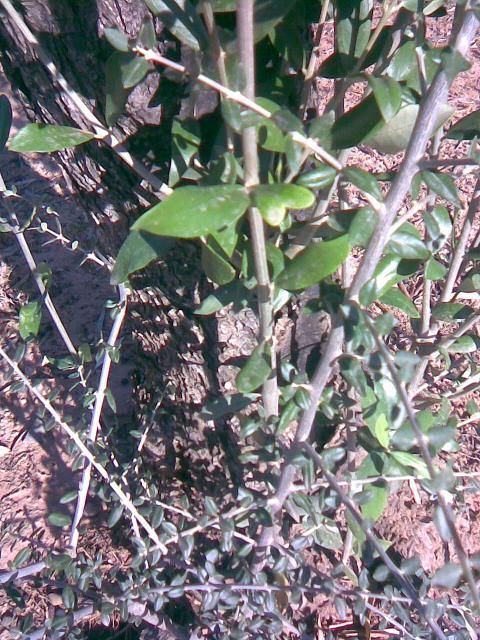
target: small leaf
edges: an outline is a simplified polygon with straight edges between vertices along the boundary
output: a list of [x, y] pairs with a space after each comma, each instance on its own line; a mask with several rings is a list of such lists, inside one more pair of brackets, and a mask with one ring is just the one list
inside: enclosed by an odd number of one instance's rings
[[60, 503], [62, 504], [66, 504], [73, 501], [74, 500], [76, 500], [78, 495], [78, 491], [77, 490], [73, 490], [63, 495], [60, 499]]
[[379, 295], [379, 300], [383, 303], [389, 306], [400, 309], [402, 311], [412, 318], [419, 318], [420, 315], [416, 307], [412, 301], [396, 287], [393, 287], [380, 296]]
[[120, 65], [121, 79], [122, 85], [124, 89], [129, 89], [134, 87], [141, 82], [146, 75], [149, 67], [147, 62], [143, 58], [133, 55], [132, 55], [130, 59], [125, 59]]
[[425, 262], [425, 279], [435, 281], [442, 279], [445, 275], [447, 271], [446, 267], [437, 261], [433, 258], [431, 258]]
[[343, 177], [361, 190], [371, 195], [378, 200], [381, 201], [383, 197], [377, 181], [372, 174], [357, 167], [348, 167], [343, 173]]
[[127, 237], [120, 249], [111, 276], [111, 283], [115, 285], [126, 281], [131, 274], [145, 267], [152, 261], [166, 255], [175, 242], [172, 240], [143, 232], [132, 231]]
[[380, 414], [377, 418], [375, 422], [374, 429], [374, 434], [381, 446], [387, 449], [390, 441], [389, 434], [389, 426], [385, 414]]
[[439, 250], [450, 236], [452, 229], [452, 224], [448, 210], [444, 207], [438, 206], [424, 213], [424, 221], [427, 233], [426, 240], [426, 244], [429, 249], [434, 252]]
[[32, 554], [32, 550], [28, 547], [26, 547], [19, 551], [15, 556], [12, 563], [13, 568], [18, 568], [29, 560]]
[[417, 271], [419, 263], [415, 261], [405, 260], [401, 260], [399, 256], [389, 255], [379, 261], [373, 276], [370, 280], [362, 289], [360, 293], [360, 302], [363, 306], [367, 306], [376, 299], [386, 293], [389, 289]]
[[459, 208], [462, 206], [458, 196], [458, 194], [454, 179], [451, 175], [439, 172], [423, 171], [421, 173], [422, 178], [430, 189], [439, 196], [452, 203], [455, 207]]
[[432, 316], [434, 320], [445, 322], [456, 323], [467, 318], [475, 311], [470, 307], [461, 303], [438, 303], [432, 310]]
[[11, 141], [8, 147], [10, 151], [14, 151], [22, 153], [48, 153], [62, 150], [74, 147], [94, 139], [94, 134], [87, 131], [66, 126], [49, 125], [32, 123], [27, 125], [20, 130]]
[[475, 111], [474, 111], [456, 122], [448, 131], [446, 137], [455, 140], [471, 140], [476, 137], [480, 137], [480, 109]]
[[35, 302], [31, 302], [21, 307], [19, 314], [19, 332], [21, 337], [25, 340], [27, 340], [38, 335], [40, 327], [42, 315], [42, 310], [40, 302], [36, 301]]
[[116, 504], [112, 509], [111, 507], [110, 512], [108, 518], [108, 526], [112, 529], [115, 525], [120, 519], [122, 515], [124, 510], [124, 506], [121, 504]]
[[312, 189], [324, 189], [332, 185], [336, 177], [337, 173], [335, 169], [325, 164], [320, 164], [318, 167], [299, 176], [296, 181], [296, 184]]
[[251, 191], [254, 204], [257, 206], [262, 216], [269, 225], [274, 226], [280, 225], [284, 218], [288, 209], [304, 209], [310, 207], [314, 203], [315, 198], [312, 192], [304, 187], [290, 184], [272, 184], [268, 185], [259, 185]]
[[368, 81], [372, 89], [378, 106], [383, 117], [386, 122], [390, 121], [397, 113], [401, 107], [402, 99], [402, 92], [401, 87], [395, 79], [387, 77], [383, 77], [379, 78], [374, 76], [368, 76]]
[[431, 586], [444, 587], [450, 589], [455, 589], [457, 586], [462, 576], [462, 569], [459, 564], [447, 563], [436, 572], [432, 579]]
[[0, 152], [4, 149], [9, 137], [12, 121], [12, 111], [11, 107], [10, 102], [7, 96], [2, 94], [0, 97]]
[[54, 512], [48, 516], [49, 523], [55, 526], [63, 528], [71, 524], [71, 519], [70, 515], [63, 513], [58, 512]]
[[124, 52], [129, 52], [129, 43], [128, 36], [124, 33], [117, 29], [113, 28], [106, 28], [104, 32], [106, 38], [113, 48], [119, 51]]
[[399, 256], [407, 260], [413, 260], [417, 259], [424, 260], [430, 257], [430, 252], [421, 239], [417, 229], [409, 223], [405, 223], [393, 234], [386, 247], [385, 251]]
[[76, 597], [75, 593], [70, 585], [68, 585], [63, 588], [62, 593], [62, 600], [64, 605], [67, 610], [71, 610], [75, 608], [76, 604]]
[[398, 463], [408, 468], [412, 468], [417, 471], [419, 477], [426, 478], [430, 478], [427, 467], [425, 463], [420, 456], [411, 453], [399, 451], [393, 451], [389, 453]]
[[472, 293], [480, 291], [480, 270], [477, 266], [477, 268], [469, 270], [466, 275], [462, 280], [458, 288], [459, 291], [464, 292], [468, 292]]
[[147, 7], [151, 10], [154, 15], [159, 16], [169, 31], [184, 44], [195, 51], [207, 50], [208, 46], [208, 37], [199, 16], [190, 0], [144, 0]]
[[265, 343], [260, 343], [254, 350], [237, 376], [236, 381], [237, 388], [240, 393], [250, 393], [257, 390], [268, 378], [271, 373], [271, 366], [269, 360]]
[[316, 243], [311, 244], [289, 263], [277, 279], [276, 284], [280, 287], [289, 291], [293, 291], [309, 287], [320, 282], [324, 278], [334, 273], [337, 269], [348, 256], [350, 245], [348, 236], [345, 235], [333, 240]]
[[105, 118], [108, 126], [113, 126], [121, 115], [124, 113], [126, 103], [128, 98], [129, 92], [123, 85], [121, 67], [125, 60], [131, 60], [131, 55], [120, 52], [114, 52], [108, 59], [105, 66]]
[[477, 351], [478, 347], [477, 342], [473, 335], [463, 335], [454, 341], [447, 349], [448, 353], [473, 353]]
[[215, 283], [219, 285], [226, 285], [234, 279], [236, 272], [233, 266], [228, 262], [227, 257], [216, 243], [212, 240], [207, 244], [202, 244], [202, 266], [207, 277]]
[[247, 394], [239, 393], [237, 394], [221, 396], [208, 403], [201, 409], [200, 416], [206, 420], [216, 420], [226, 415], [237, 413], [252, 403], [258, 397], [257, 394]]
[[176, 189], [174, 193], [145, 213], [134, 223], [131, 230], [140, 230], [159, 235], [183, 238], [194, 238], [208, 235], [229, 225], [242, 216], [249, 205], [249, 199], [246, 191], [243, 187], [235, 185], [220, 185], [211, 187], [183, 187]]

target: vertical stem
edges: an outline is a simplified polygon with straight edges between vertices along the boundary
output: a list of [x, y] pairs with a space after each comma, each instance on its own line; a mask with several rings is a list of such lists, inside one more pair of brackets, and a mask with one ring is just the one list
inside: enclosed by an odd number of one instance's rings
[[[276, 377], [276, 358], [273, 337], [273, 308], [272, 299], [273, 289], [269, 274], [266, 253], [264, 224], [260, 213], [256, 207], [251, 206], [249, 210], [249, 221], [257, 284], [260, 330], [260, 342], [264, 342], [271, 347], [271, 357], [272, 373], [269, 379], [263, 384], [262, 395], [266, 420], [278, 414], [278, 393]], [[240, 60], [243, 66], [246, 80], [245, 95], [250, 99], [255, 100], [255, 74], [253, 0], [237, 0], [237, 30]], [[255, 126], [242, 130], [242, 144], [244, 160], [244, 181], [247, 188], [253, 187], [259, 184], [259, 167], [256, 134]]]

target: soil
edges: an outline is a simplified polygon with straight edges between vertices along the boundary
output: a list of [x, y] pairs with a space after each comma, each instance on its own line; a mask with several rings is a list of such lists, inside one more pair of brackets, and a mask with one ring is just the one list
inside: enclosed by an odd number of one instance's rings
[[[68, 187], [59, 167], [53, 160], [43, 157], [24, 158], [4, 150], [0, 155], [0, 171], [8, 186], [15, 185], [23, 199], [14, 200], [18, 218], [26, 220], [33, 206], [37, 206], [37, 217], [64, 235], [70, 242], [44, 242], [53, 238], [37, 232], [27, 232], [27, 238], [37, 263], [47, 262], [53, 273], [51, 293], [74, 344], [94, 343], [108, 333], [111, 321], [104, 303], [116, 296], [105, 268], [85, 258], [95, 242], [90, 219]], [[77, 488], [79, 473], [71, 470], [71, 456], [66, 442], [56, 430], [46, 431], [43, 419], [28, 393], [16, 390], [4, 366], [0, 362], [0, 571], [6, 570], [19, 551], [27, 546], [41, 552], [46, 549], [61, 549], [67, 540], [62, 530], [49, 524], [46, 516], [53, 512], [71, 513], [70, 506], [58, 503], [63, 494]], [[403, 557], [418, 556], [426, 572], [432, 572], [455, 556], [453, 548], [440, 540], [432, 520], [434, 506], [429, 495], [422, 490], [414, 491], [409, 483], [405, 483], [391, 497], [388, 507], [377, 525], [378, 534], [391, 542]], [[13, 354], [18, 340], [18, 313], [22, 304], [38, 298], [24, 259], [11, 234], [0, 234], [0, 342]], [[80, 416], [80, 389], [71, 390], [71, 380], [44, 366], [42, 352], [58, 358], [66, 355], [65, 347], [49, 322], [44, 319], [41, 348], [30, 342], [22, 365], [29, 377], [37, 379], [39, 390], [45, 393], [56, 390], [55, 407], [75, 420]], [[102, 550], [106, 563], [127, 560], [128, 552], [106, 526], [100, 503], [88, 501], [84, 524], [96, 527], [82, 538], [81, 548], [92, 556]], [[462, 504], [453, 505], [458, 509], [456, 522], [463, 545], [469, 554], [480, 553], [480, 492], [471, 478], [466, 478]], [[457, 108], [455, 118], [459, 118], [479, 107], [480, 48], [477, 40], [470, 51], [471, 69], [461, 74], [451, 89], [451, 101]], [[230, 346], [222, 355], [221, 364], [224, 369], [223, 388], [229, 392], [232, 384], [229, 358], [249, 354], [254, 344], [253, 330], [239, 338], [237, 330], [249, 324], [241, 314], [237, 324], [221, 325], [220, 338]], [[468, 474], [480, 472], [478, 423], [472, 422], [459, 428], [459, 451], [454, 456], [455, 470]], [[125, 365], [116, 368], [112, 382], [119, 419], [128, 422], [131, 416], [130, 370]], [[55, 594], [40, 594], [26, 585], [29, 609], [39, 624], [51, 610]], [[385, 160], [373, 152], [356, 151], [352, 158], [355, 163], [368, 169], [389, 170], [399, 158]], [[12, 601], [3, 591], [0, 595], [0, 639], [5, 635], [12, 618], [19, 610], [12, 610]], [[335, 612], [326, 602], [318, 600], [318, 637], [322, 637], [321, 627], [327, 627]], [[460, 194], [471, 194], [474, 177], [470, 170], [458, 169]], [[408, 318], [398, 312], [399, 327], [396, 338], [407, 343], [413, 332]], [[14, 129], [21, 127], [26, 120], [5, 82], [1, 90], [11, 98], [14, 109]], [[473, 399], [480, 405], [480, 392], [474, 392], [455, 403], [458, 417], [465, 420], [465, 401]], [[438, 45], [443, 44], [447, 33], [445, 22], [435, 21], [435, 35]], [[466, 144], [447, 143], [443, 153], [463, 155]], [[445, 393], [453, 388], [446, 377], [434, 387], [436, 392]], [[328, 563], [313, 557], [312, 562], [320, 570], [328, 570]], [[321, 81], [317, 88], [323, 102], [329, 97]], [[326, 45], [331, 41], [331, 25], [327, 25], [324, 33]], [[359, 98], [353, 90], [349, 98], [353, 102]], [[80, 248], [72, 249], [73, 240], [78, 240]], [[462, 223], [461, 216], [456, 223], [458, 230]]]

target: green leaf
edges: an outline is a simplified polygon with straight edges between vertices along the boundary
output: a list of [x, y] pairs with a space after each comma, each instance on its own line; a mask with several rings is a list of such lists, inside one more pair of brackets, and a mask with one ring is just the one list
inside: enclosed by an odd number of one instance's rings
[[434, 320], [445, 322], [456, 323], [469, 317], [474, 311], [472, 308], [461, 303], [438, 303], [432, 310], [432, 316]]
[[63, 495], [60, 499], [60, 503], [62, 504], [66, 504], [73, 501], [77, 499], [78, 494], [78, 490], [72, 490]]
[[236, 10], [236, 0], [210, 0], [214, 12], [232, 12]]
[[200, 413], [201, 417], [206, 420], [216, 420], [224, 416], [237, 413], [249, 405], [258, 398], [258, 394], [247, 394], [239, 393], [236, 394], [221, 396], [203, 406]]
[[392, 255], [388, 255], [380, 261], [376, 268], [373, 276], [370, 280], [362, 289], [360, 293], [360, 303], [365, 307], [388, 291], [389, 289], [417, 271], [419, 263], [415, 261], [405, 260], [401, 260], [399, 256]]
[[387, 74], [395, 80], [402, 81], [406, 79], [412, 71], [414, 71], [417, 67], [416, 44], [413, 40], [408, 40], [398, 48], [386, 70]]
[[0, 97], [0, 152], [3, 150], [6, 144], [9, 137], [12, 121], [12, 111], [11, 106], [9, 100], [7, 96], [2, 94]]
[[335, 49], [341, 56], [341, 60], [345, 69], [352, 69], [365, 50], [371, 34], [371, 22], [373, 1], [369, 0], [338, 0], [335, 4], [336, 13], [335, 18]]
[[129, 59], [125, 58], [125, 60], [121, 62], [120, 66], [121, 80], [123, 88], [128, 89], [132, 88], [141, 82], [148, 72], [149, 65], [143, 58], [133, 55]]
[[192, 186], [179, 188], [164, 200], [142, 215], [132, 226], [132, 230], [140, 230], [159, 235], [183, 238], [195, 238], [211, 234], [230, 225], [243, 215], [250, 202], [247, 192], [243, 187], [235, 185], [220, 185], [209, 187], [200, 187]]
[[275, 27], [289, 12], [295, 4], [296, 0], [256, 0], [254, 11], [254, 36], [255, 42], [258, 42], [268, 35]]
[[[419, 105], [415, 104], [410, 104], [401, 108], [395, 116], [386, 124], [375, 129], [368, 135], [362, 138], [364, 144], [369, 146], [383, 153], [391, 154], [400, 152], [405, 150], [408, 145], [417, 117], [419, 109]], [[436, 130], [452, 115], [454, 109], [448, 105], [442, 105], [439, 110], [439, 114], [436, 121]]]
[[238, 391], [245, 394], [255, 391], [268, 379], [271, 373], [271, 369], [270, 360], [267, 354], [267, 349], [266, 344], [262, 341], [254, 350], [237, 376], [236, 383]]
[[420, 315], [416, 307], [412, 301], [396, 287], [393, 287], [378, 298], [381, 302], [389, 306], [400, 309], [402, 311], [412, 318], [419, 318]]
[[[384, 484], [366, 484], [363, 488], [370, 496], [369, 501], [361, 505], [361, 510], [364, 517], [370, 519], [374, 522], [377, 521], [382, 514], [388, 501], [389, 492], [388, 487]], [[371, 477], [377, 477], [384, 472], [385, 454], [369, 453], [364, 459], [357, 470], [356, 475], [358, 479], [365, 479]]]
[[172, 154], [168, 184], [172, 187], [180, 180], [189, 167], [193, 158], [199, 151], [201, 140], [201, 136], [200, 127], [197, 121], [188, 119], [182, 120], [176, 116], [173, 121], [171, 138], [172, 142]]
[[336, 177], [337, 173], [335, 169], [325, 164], [320, 164], [318, 167], [299, 176], [296, 181], [296, 184], [312, 189], [324, 189], [332, 185]]
[[12, 562], [13, 568], [18, 568], [22, 565], [29, 560], [32, 554], [32, 550], [29, 547], [25, 547], [16, 554]]
[[458, 196], [458, 194], [454, 179], [451, 175], [439, 172], [423, 171], [421, 173], [422, 178], [429, 188], [435, 193], [446, 200], [452, 203], [455, 207], [459, 208], [462, 206]]
[[463, 335], [454, 341], [447, 349], [448, 353], [473, 353], [477, 351], [478, 347], [477, 342], [473, 335]]
[[426, 243], [428, 248], [433, 252], [438, 251], [449, 237], [452, 231], [452, 224], [448, 210], [442, 206], [438, 206], [424, 213], [424, 221], [427, 232], [427, 238]]
[[425, 463], [419, 455], [401, 451], [391, 451], [390, 454], [398, 463], [406, 467], [415, 469], [414, 470], [418, 473], [419, 477], [426, 478], [430, 477]]
[[248, 306], [252, 294], [247, 290], [241, 281], [237, 280], [230, 284], [216, 289], [214, 293], [205, 298], [199, 307], [195, 312], [196, 315], [210, 315], [233, 303], [234, 309], [240, 310]]
[[376, 101], [380, 111], [385, 121], [388, 122], [398, 113], [402, 103], [402, 92], [401, 87], [395, 79], [387, 77], [383, 77], [379, 78], [374, 76], [368, 76], [368, 81], [372, 89]]
[[111, 508], [109, 513], [108, 520], [108, 527], [113, 528], [117, 523], [120, 519], [122, 515], [124, 510], [124, 506], [121, 504], [117, 504]]
[[456, 122], [448, 131], [446, 137], [455, 140], [471, 140], [476, 137], [480, 137], [480, 110], [476, 110]]
[[147, 16], [144, 21], [138, 35], [136, 40], [136, 44], [141, 46], [147, 49], [154, 49], [157, 44], [157, 39], [155, 30], [155, 26], [150, 16]]
[[114, 52], [108, 59], [105, 66], [105, 118], [108, 126], [113, 126], [121, 115], [124, 113], [126, 103], [128, 98], [129, 92], [123, 85], [121, 68], [126, 59], [131, 60], [131, 55], [119, 52]]
[[382, 117], [374, 96], [371, 93], [367, 98], [341, 116], [331, 128], [331, 144], [333, 149], [340, 149], [353, 147], [361, 143], [372, 135], [384, 126], [385, 122]]
[[215, 283], [219, 285], [225, 285], [232, 281], [235, 276], [236, 272], [232, 265], [228, 261], [227, 257], [214, 240], [210, 240], [207, 244], [202, 244], [202, 266], [207, 277]]
[[421, 239], [418, 231], [414, 226], [409, 223], [405, 223], [393, 234], [386, 246], [385, 251], [399, 256], [404, 259], [411, 260], [419, 259], [423, 260], [430, 257], [430, 252]]
[[350, 246], [348, 235], [345, 235], [333, 240], [313, 243], [304, 250], [290, 262], [279, 276], [276, 282], [277, 286], [289, 291], [303, 289], [318, 283], [324, 278], [334, 273], [337, 269], [347, 257], [349, 252]]
[[446, 267], [437, 261], [433, 258], [430, 258], [425, 264], [425, 270], [424, 274], [426, 279], [434, 281], [442, 279], [445, 275], [447, 271]]
[[197, 13], [194, 5], [188, 0], [145, 0], [145, 3], [155, 16], [159, 16], [162, 21], [170, 32], [184, 44], [194, 50], [199, 51], [207, 49], [209, 40], [201, 19]]
[[480, 270], [478, 267], [468, 271], [466, 275], [462, 280], [459, 287], [459, 291], [466, 292], [476, 292], [480, 290]]
[[76, 606], [76, 597], [75, 593], [70, 585], [68, 585], [63, 588], [62, 593], [62, 599], [64, 607], [68, 610], [73, 610]]
[[448, 563], [436, 571], [435, 575], [433, 576], [431, 584], [436, 587], [444, 587], [450, 589], [455, 589], [459, 583], [463, 573], [460, 565], [452, 563]]
[[254, 188], [251, 192], [253, 202], [258, 208], [262, 216], [269, 225], [274, 226], [279, 226], [283, 220], [288, 209], [304, 209], [310, 207], [314, 203], [315, 198], [312, 192], [304, 187], [290, 184], [270, 184], [268, 185], [260, 185]]
[[313, 532], [315, 542], [325, 549], [337, 550], [343, 547], [343, 538], [335, 521], [329, 518], [323, 518], [323, 522], [319, 525], [317, 525], [314, 534]]
[[343, 210], [330, 214], [328, 218], [328, 226], [341, 233], [348, 233], [351, 246], [357, 246], [366, 248], [377, 223], [377, 215], [371, 207], [367, 206], [349, 210]]
[[37, 336], [40, 328], [42, 313], [41, 302], [35, 301], [22, 306], [19, 313], [19, 332], [21, 337], [26, 340]]
[[344, 178], [363, 191], [371, 195], [378, 200], [381, 201], [383, 197], [377, 181], [372, 174], [357, 167], [351, 166], [344, 170], [343, 173]]
[[471, 68], [471, 65], [465, 57], [461, 55], [458, 51], [449, 47], [445, 47], [440, 54], [442, 65], [448, 80], [449, 85], [451, 84], [458, 74]]
[[104, 32], [105, 36], [110, 45], [118, 51], [125, 52], [129, 52], [129, 40], [127, 35], [119, 30], [114, 28], [106, 28]]
[[94, 139], [94, 134], [83, 130], [65, 126], [48, 125], [32, 123], [25, 126], [17, 133], [8, 145], [9, 150], [24, 153], [48, 153], [62, 150], [74, 147]]
[[120, 249], [111, 276], [111, 283], [115, 285], [126, 281], [131, 274], [145, 267], [152, 261], [166, 255], [173, 245], [175, 241], [144, 232], [132, 231], [127, 237]]
[[70, 515], [63, 513], [58, 512], [54, 512], [48, 516], [48, 522], [54, 526], [63, 528], [70, 525], [71, 521]]

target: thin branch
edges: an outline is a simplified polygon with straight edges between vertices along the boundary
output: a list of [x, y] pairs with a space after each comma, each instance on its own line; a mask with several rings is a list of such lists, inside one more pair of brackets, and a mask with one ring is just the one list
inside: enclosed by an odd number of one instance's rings
[[[201, 73], [194, 76], [195, 80], [213, 89], [223, 96], [230, 100], [247, 108], [265, 118], [271, 120], [274, 115], [271, 111], [258, 105], [255, 101], [238, 91], [234, 91], [210, 78]], [[313, 154], [340, 172], [344, 168], [337, 159], [322, 148], [315, 140], [304, 135], [299, 132], [294, 131], [287, 134], [291, 136], [292, 141], [306, 148]], [[132, 52], [138, 54], [147, 61], [173, 70], [181, 74], [188, 76], [188, 72], [185, 66], [171, 60], [161, 55], [154, 51], [145, 49], [140, 47], [135, 47]]]
[[[278, 395], [275, 346], [273, 342], [273, 327], [274, 323], [273, 300], [273, 286], [270, 280], [266, 251], [265, 230], [263, 219], [259, 211], [255, 206], [251, 206], [248, 211], [252, 248], [257, 286], [260, 332], [259, 336], [260, 342], [266, 345], [270, 350], [271, 374], [262, 387], [262, 396], [266, 420], [278, 414]], [[253, 102], [255, 97], [255, 70], [253, 8], [253, 0], [237, 0], [237, 25], [239, 54], [245, 73], [246, 78], [245, 95], [247, 99]], [[256, 135], [256, 126], [245, 128], [242, 132], [242, 143], [244, 163], [244, 183], [247, 189], [259, 185], [259, 162]]]
[[134, 516], [146, 532], [151, 540], [161, 549], [163, 553], [167, 553], [166, 547], [160, 540], [157, 533], [144, 517], [140, 514], [138, 510], [132, 502], [123, 491], [116, 481], [112, 479], [107, 471], [95, 458], [91, 452], [85, 445], [78, 434], [64, 421], [58, 412], [46, 398], [34, 387], [30, 381], [20, 369], [17, 363], [11, 359], [0, 345], [0, 356], [11, 368], [14, 372], [22, 381], [29, 390], [32, 395], [38, 400], [55, 421], [76, 445], [84, 458], [90, 462], [100, 475], [110, 486], [128, 512]]
[[301, 446], [311, 457], [332, 489], [336, 492], [340, 500], [348, 510], [370, 543], [401, 587], [410, 598], [413, 604], [421, 616], [425, 619], [437, 638], [442, 640], [446, 640], [446, 637], [436, 621], [430, 616], [412, 584], [408, 578], [395, 564], [385, 550], [364, 519], [358, 508], [352, 500], [347, 496], [338, 483], [335, 477], [326, 467], [321, 457], [309, 443], [303, 442]]
[[80, 96], [69, 84], [28, 26], [9, 0], [0, 0], [0, 3], [14, 24], [37, 55], [52, 77], [54, 81], [65, 94], [76, 109], [92, 127], [98, 140], [102, 141], [142, 178], [156, 190], [165, 196], [173, 193], [171, 189], [154, 175], [141, 163], [133, 157], [117, 138], [114, 133], [110, 130], [94, 115], [89, 107]]
[[[420, 451], [429, 473], [431, 480], [436, 480], [438, 474], [428, 447], [428, 441], [417, 420], [416, 413], [406, 390], [400, 379], [391, 354], [379, 336], [368, 314], [364, 314], [364, 319], [389, 371], [398, 394], [403, 404], [415, 435]], [[436, 492], [439, 506], [443, 514], [448, 527], [457, 556], [461, 565], [464, 577], [469, 586], [476, 608], [480, 613], [480, 598], [470, 562], [456, 528], [453, 515], [449, 504], [447, 491], [439, 488]]]
[[[88, 431], [88, 440], [93, 443], [96, 441], [101, 415], [105, 399], [112, 361], [109, 348], [105, 348], [104, 352], [100, 378], [96, 394], [95, 403]], [[71, 528], [69, 545], [72, 550], [76, 550], [79, 537], [78, 527], [82, 517], [86, 502], [90, 484], [92, 465], [91, 461], [85, 460], [82, 477], [80, 482], [76, 506]], [[124, 284], [118, 286], [119, 297], [118, 306], [118, 311], [114, 320], [107, 342], [108, 347], [114, 348], [117, 342], [119, 334], [125, 318], [127, 306], [127, 294]]]
[[323, 0], [322, 7], [316, 31], [315, 37], [304, 81], [300, 103], [299, 113], [302, 120], [305, 118], [308, 100], [309, 100], [318, 67], [318, 60], [320, 52], [320, 44], [329, 9], [330, 0]]

